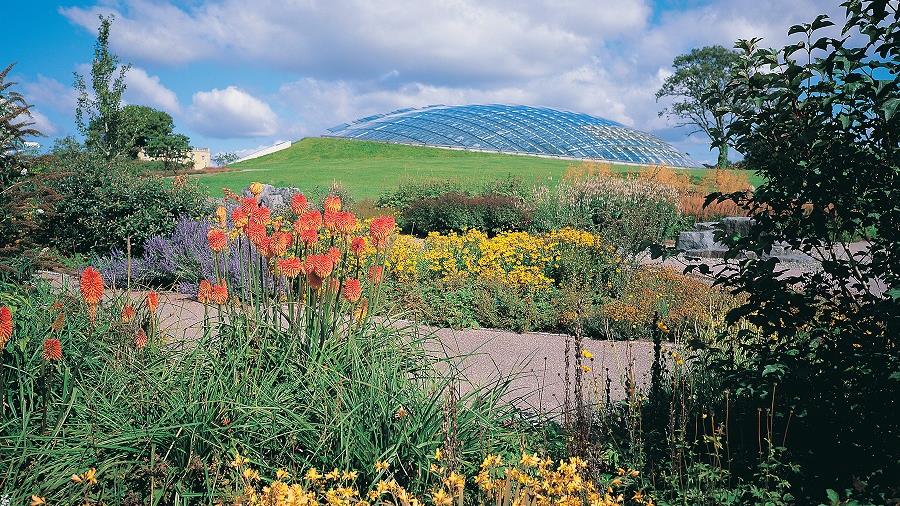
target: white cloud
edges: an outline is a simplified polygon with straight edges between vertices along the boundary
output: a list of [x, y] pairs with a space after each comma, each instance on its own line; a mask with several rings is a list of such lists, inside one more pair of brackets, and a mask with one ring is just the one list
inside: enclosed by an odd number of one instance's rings
[[181, 109], [175, 93], [160, 83], [159, 77], [150, 75], [140, 67], [132, 67], [127, 73], [125, 78], [126, 90], [123, 99], [129, 103], [154, 107], [174, 115], [179, 114]]
[[73, 115], [77, 101], [77, 93], [71, 86], [65, 85], [55, 79], [39, 74], [35, 81], [27, 82], [22, 83], [25, 96], [36, 104], [47, 107], [61, 113], [69, 115]]
[[30, 127], [35, 129], [45, 136], [51, 136], [56, 134], [60, 131], [53, 122], [44, 114], [32, 107], [30, 110], [30, 117], [26, 116], [20, 115], [15, 118], [15, 122], [29, 122], [33, 124]]
[[491, 81], [533, 77], [559, 71], [590, 55], [597, 35], [611, 36], [642, 28], [650, 12], [644, 0], [538, 0], [521, 4], [510, 0], [397, 0], [390, 2], [351, 0], [282, 2], [277, 0], [260, 0], [251, 4], [237, 0], [206, 1], [184, 10], [164, 1], [128, 0], [104, 7], [60, 9], [65, 17], [91, 31], [96, 30], [98, 13], [116, 13], [117, 20], [111, 35], [113, 48], [126, 57], [154, 63], [177, 64], [205, 59], [261, 65], [332, 78], [370, 79], [394, 70], [405, 80], [438, 80], [445, 83], [465, 81]]
[[205, 135], [218, 138], [247, 137], [264, 137], [274, 135], [278, 129], [278, 118], [269, 105], [261, 100], [234, 86], [230, 86], [224, 89], [215, 89], [195, 93], [192, 98], [192, 104], [188, 113], [188, 121], [195, 130]]

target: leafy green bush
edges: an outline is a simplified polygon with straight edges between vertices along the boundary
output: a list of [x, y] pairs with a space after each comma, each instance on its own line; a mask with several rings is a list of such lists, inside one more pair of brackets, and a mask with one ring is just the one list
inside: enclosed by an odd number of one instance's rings
[[678, 209], [678, 195], [676, 189], [661, 184], [611, 176], [595, 176], [562, 184], [554, 188], [536, 188], [532, 206], [533, 221], [530, 227], [536, 231], [546, 231], [569, 227], [595, 231], [626, 251], [637, 252], [652, 244], [658, 244], [675, 236], [684, 226], [684, 221]]
[[463, 231], [471, 229], [480, 230], [492, 235], [502, 231], [522, 230], [530, 221], [530, 214], [520, 199], [501, 195], [470, 196], [459, 193], [449, 193], [433, 198], [428, 198], [416, 201], [401, 211], [399, 223], [403, 230], [415, 234], [424, 235], [428, 232], [436, 232]]
[[404, 182], [400, 184], [396, 190], [380, 196], [376, 203], [377, 206], [382, 207], [394, 208], [401, 211], [416, 202], [425, 199], [430, 199], [437, 198], [446, 194], [455, 193], [464, 194], [462, 186], [457, 182], [453, 180], [434, 180], [436, 181], [416, 182]]
[[85, 155], [66, 160], [63, 167], [56, 168], [62, 174], [50, 183], [50, 188], [58, 197], [52, 218], [44, 221], [44, 229], [41, 234], [42, 241], [66, 252], [91, 253], [106, 253], [115, 248], [124, 249], [129, 236], [135, 253], [139, 253], [141, 247], [150, 237], [171, 232], [179, 217], [202, 217], [211, 210], [206, 195], [195, 185], [181, 178], [139, 177], [117, 165], [106, 166]]

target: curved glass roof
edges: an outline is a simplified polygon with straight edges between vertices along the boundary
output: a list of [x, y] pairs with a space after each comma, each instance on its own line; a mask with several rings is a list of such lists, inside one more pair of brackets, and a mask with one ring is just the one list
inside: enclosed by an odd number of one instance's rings
[[493, 104], [453, 106], [432, 105], [421, 108], [400, 109], [386, 114], [378, 114], [328, 129], [329, 136], [406, 144], [421, 144], [431, 146], [608, 161], [641, 164], [660, 164], [678, 167], [695, 167], [700, 166], [669, 144], [650, 134], [630, 128], [613, 121], [585, 114], [540, 107]]

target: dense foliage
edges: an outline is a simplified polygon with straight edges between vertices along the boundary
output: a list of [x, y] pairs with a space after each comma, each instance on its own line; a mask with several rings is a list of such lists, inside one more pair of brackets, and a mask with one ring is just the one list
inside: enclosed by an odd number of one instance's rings
[[[900, 470], [900, 426], [896, 414], [900, 388], [900, 304], [900, 251], [897, 247], [900, 224], [900, 58], [900, 9], [896, 3], [883, 0], [845, 1], [847, 18], [839, 39], [822, 34], [834, 24], [824, 16], [789, 30], [802, 40], [778, 50], [760, 48], [757, 39], [741, 41], [742, 62], [730, 87], [741, 99], [733, 110], [735, 120], [731, 127], [736, 147], [766, 180], [750, 195], [739, 193], [722, 196], [749, 208], [756, 218], [748, 236], [727, 239], [739, 266], [738, 274], [722, 282], [749, 295], [746, 303], [732, 313], [732, 318], [745, 318], [761, 330], [764, 339], [741, 336], [733, 346], [748, 361], [738, 370], [728, 368], [728, 359], [718, 365], [720, 370], [730, 370], [722, 386], [751, 399], [772, 398], [774, 426], [783, 427], [788, 454], [802, 468], [802, 479], [795, 484], [802, 494], [813, 494], [823, 489], [853, 489], [865, 498], [896, 497]], [[785, 244], [821, 260], [820, 270], [784, 275], [775, 260], [764, 255], [776, 244]]]
[[135, 252], [139, 252], [146, 241], [153, 236], [171, 233], [179, 217], [199, 217], [211, 211], [205, 195], [194, 184], [179, 178], [145, 177], [133, 174], [122, 164], [116, 163], [109, 165], [88, 154], [82, 154], [63, 160], [52, 160], [52, 168], [58, 175], [48, 185], [60, 197], [54, 206], [53, 218], [42, 221], [42, 227], [39, 236], [43, 242], [65, 252], [104, 254], [115, 248], [126, 249], [129, 238]]

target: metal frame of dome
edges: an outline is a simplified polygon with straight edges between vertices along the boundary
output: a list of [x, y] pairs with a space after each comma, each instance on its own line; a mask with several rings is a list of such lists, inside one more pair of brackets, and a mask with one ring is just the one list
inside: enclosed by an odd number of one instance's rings
[[330, 128], [326, 136], [395, 143], [481, 151], [492, 151], [540, 156], [609, 161], [620, 163], [645, 165], [658, 164], [679, 167], [699, 167], [697, 163], [657, 137], [625, 126], [613, 121], [585, 114], [540, 107], [501, 104], [449, 106], [441, 105], [401, 109], [389, 113], [373, 115]]

